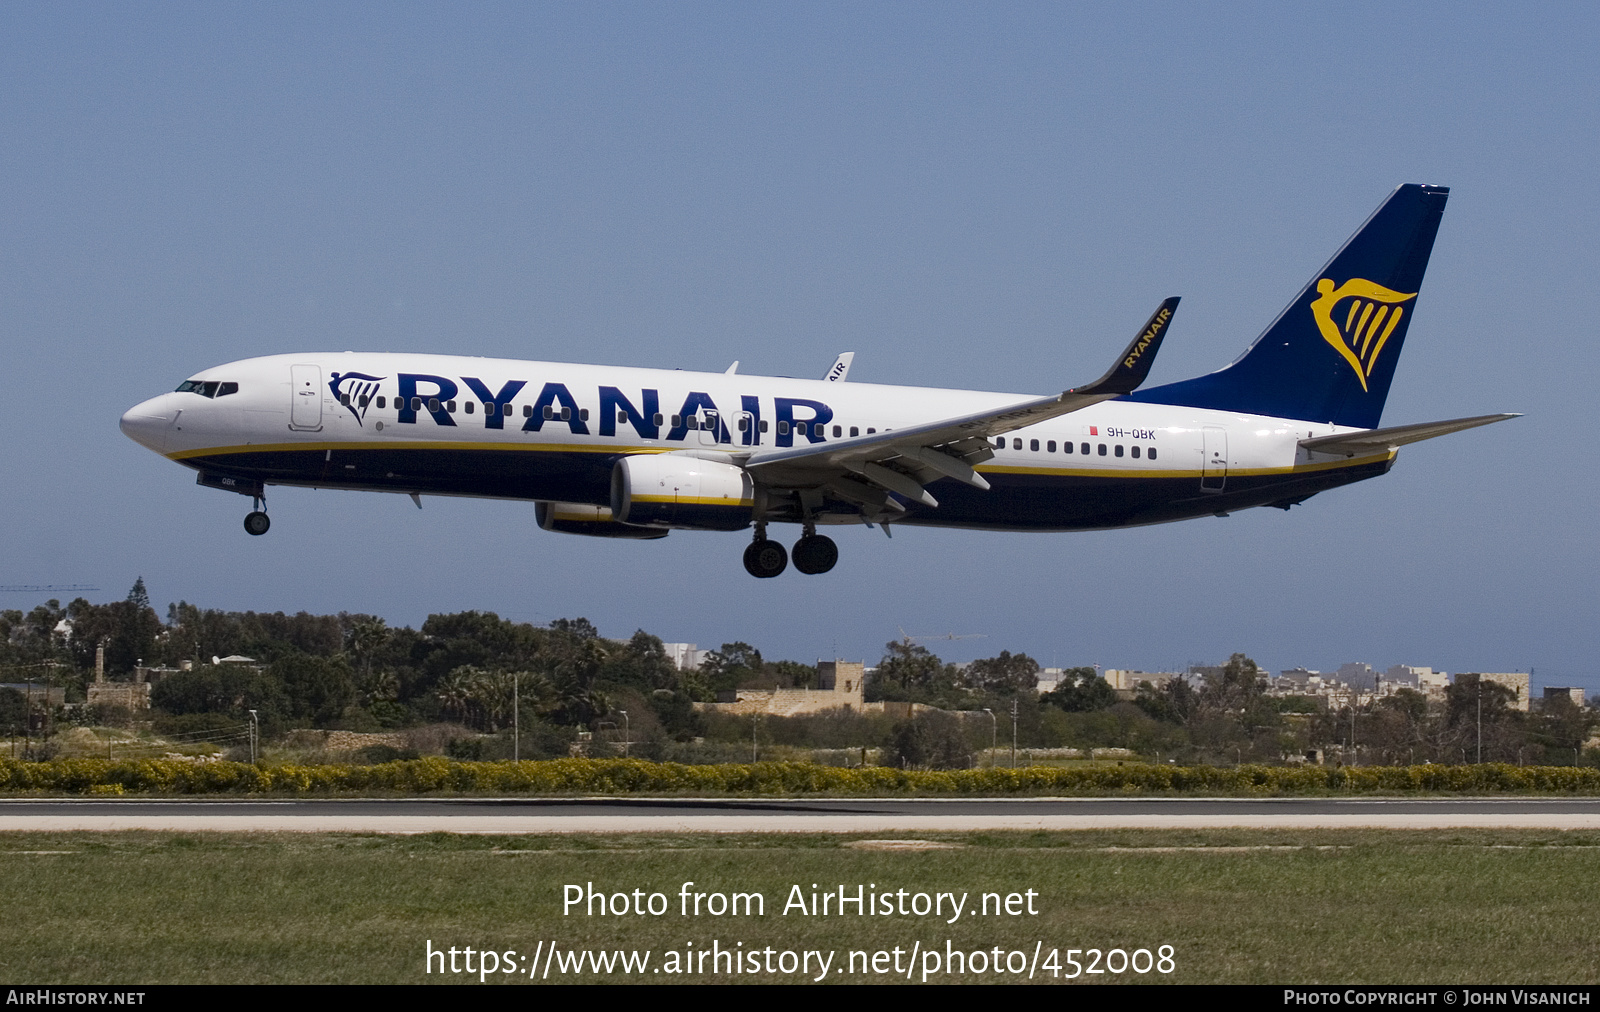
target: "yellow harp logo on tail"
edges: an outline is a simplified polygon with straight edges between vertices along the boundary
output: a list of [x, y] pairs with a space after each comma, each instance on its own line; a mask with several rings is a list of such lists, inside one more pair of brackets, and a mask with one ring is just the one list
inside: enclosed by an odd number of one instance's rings
[[1401, 321], [1405, 308], [1402, 304], [1416, 297], [1417, 293], [1403, 294], [1361, 278], [1353, 278], [1336, 287], [1331, 279], [1324, 278], [1317, 281], [1318, 297], [1309, 306], [1324, 339], [1336, 349], [1355, 371], [1363, 387], [1367, 390], [1367, 380], [1384, 346]]

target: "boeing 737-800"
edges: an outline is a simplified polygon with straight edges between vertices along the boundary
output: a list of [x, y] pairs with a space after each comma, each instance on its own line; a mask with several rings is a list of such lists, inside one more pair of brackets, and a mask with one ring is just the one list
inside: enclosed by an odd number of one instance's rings
[[[549, 531], [648, 540], [678, 529], [755, 532], [743, 562], [756, 577], [775, 577], [792, 561], [802, 573], [825, 573], [837, 562], [837, 547], [819, 526], [909, 524], [1016, 531], [1065, 531], [1146, 525], [1267, 505], [1286, 509], [1322, 491], [1387, 473], [1401, 445], [1513, 417], [1500, 414], [1378, 429], [1449, 190], [1406, 184], [1395, 191], [1238, 360], [1206, 376], [1140, 391], [1179, 300], [1167, 299], [1105, 375], [1093, 383], [1045, 397], [849, 383], [850, 354], [841, 355], [822, 380], [703, 373], [415, 354], [315, 353], [249, 359], [206, 370], [126, 412], [120, 427], [137, 442], [198, 472], [199, 484], [252, 497], [244, 528], [253, 536], [266, 533], [265, 486], [287, 485], [411, 494], [533, 500], [538, 524]], [[790, 553], [767, 534], [772, 523], [799, 524], [803, 532]]]

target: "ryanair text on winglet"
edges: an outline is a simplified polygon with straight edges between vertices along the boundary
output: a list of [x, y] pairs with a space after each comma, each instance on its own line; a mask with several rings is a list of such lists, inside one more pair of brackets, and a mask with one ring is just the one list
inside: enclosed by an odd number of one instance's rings
[[1160, 333], [1172, 316], [1172, 311], [1164, 307], [1158, 313], [1155, 319], [1140, 337], [1131, 353], [1124, 359], [1123, 364], [1125, 368], [1132, 368], [1155, 337]]

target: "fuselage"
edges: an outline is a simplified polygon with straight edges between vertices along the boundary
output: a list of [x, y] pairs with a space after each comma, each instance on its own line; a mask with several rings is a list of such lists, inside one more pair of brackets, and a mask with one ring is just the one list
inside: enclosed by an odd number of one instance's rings
[[[758, 376], [415, 354], [314, 353], [243, 360], [200, 372], [175, 391], [144, 401], [122, 416], [123, 432], [158, 453], [201, 472], [201, 483], [234, 490], [275, 485], [608, 505], [615, 462], [630, 455], [682, 452], [733, 462], [765, 449], [832, 443], [1013, 404], [1029, 395]], [[906, 501], [899, 523], [1004, 530], [1067, 531], [1158, 523], [1264, 505], [1287, 506], [1323, 490], [1385, 473], [1394, 460], [1393, 450], [1355, 458], [1307, 451], [1298, 440], [1356, 430], [1325, 423], [1117, 399], [988, 439], [994, 456], [975, 468], [991, 485], [987, 490], [945, 478], [928, 486], [939, 506]], [[817, 523], [855, 523], [863, 517], [846, 503], [832, 501], [809, 519]]]

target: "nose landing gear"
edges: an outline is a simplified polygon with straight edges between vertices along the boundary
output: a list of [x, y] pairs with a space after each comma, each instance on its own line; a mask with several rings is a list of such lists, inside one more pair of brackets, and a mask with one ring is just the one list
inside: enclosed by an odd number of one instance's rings
[[258, 496], [253, 498], [254, 509], [246, 517], [243, 522], [245, 531], [252, 536], [259, 536], [267, 533], [270, 527], [270, 519], [265, 511], [264, 498]]

